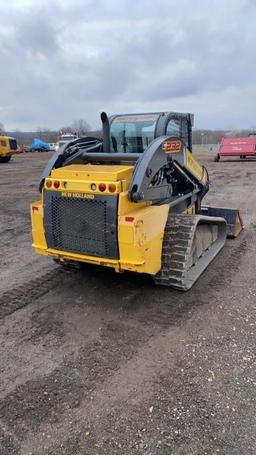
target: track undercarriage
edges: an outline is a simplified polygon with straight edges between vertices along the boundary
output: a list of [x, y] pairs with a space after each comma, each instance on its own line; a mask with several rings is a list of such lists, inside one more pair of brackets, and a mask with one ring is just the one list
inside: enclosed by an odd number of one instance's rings
[[170, 214], [168, 218], [165, 230], [162, 253], [162, 267], [160, 271], [154, 278], [154, 282], [159, 285], [168, 286], [184, 291], [189, 290], [209, 264], [224, 246], [226, 239], [226, 222], [221, 218], [208, 217], [200, 215], [174, 215]]

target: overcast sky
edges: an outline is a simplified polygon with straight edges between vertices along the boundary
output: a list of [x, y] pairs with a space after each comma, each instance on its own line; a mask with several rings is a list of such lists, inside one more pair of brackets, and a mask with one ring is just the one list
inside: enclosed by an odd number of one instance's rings
[[0, 0], [1, 14], [0, 41], [0, 120], [8, 130], [18, 129], [33, 130], [39, 127], [57, 128], [70, 124], [74, 119], [85, 118], [93, 128], [99, 124], [99, 115], [102, 110], [112, 113], [144, 112], [170, 110], [195, 113], [196, 127], [212, 128], [256, 127], [256, 0], [140, 0]]

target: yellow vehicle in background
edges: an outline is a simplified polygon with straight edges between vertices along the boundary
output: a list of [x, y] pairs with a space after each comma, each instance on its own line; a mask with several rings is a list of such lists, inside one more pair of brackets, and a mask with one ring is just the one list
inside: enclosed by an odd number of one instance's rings
[[4, 135], [0, 135], [0, 163], [5, 161], [5, 163], [10, 161], [12, 155], [19, 153], [20, 153], [20, 150], [17, 144], [17, 142], [15, 138], [9, 137]]

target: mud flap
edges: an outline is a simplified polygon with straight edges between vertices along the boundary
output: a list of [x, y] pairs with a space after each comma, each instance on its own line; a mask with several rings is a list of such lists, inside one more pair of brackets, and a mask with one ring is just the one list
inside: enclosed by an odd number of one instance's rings
[[234, 238], [238, 236], [240, 234], [244, 227], [242, 218], [240, 213], [238, 209], [223, 208], [203, 206], [200, 213], [203, 215], [207, 216], [216, 217], [221, 217], [225, 219], [227, 223], [227, 237], [230, 238]]

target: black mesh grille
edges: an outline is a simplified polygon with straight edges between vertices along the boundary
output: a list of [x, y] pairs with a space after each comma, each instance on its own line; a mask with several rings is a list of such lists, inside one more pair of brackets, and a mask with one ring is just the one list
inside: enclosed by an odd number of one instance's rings
[[[102, 201], [100, 198], [91, 200], [81, 198], [67, 197], [62, 197], [60, 193], [54, 192], [48, 192], [50, 199], [46, 204], [47, 208], [45, 212], [45, 223], [47, 242], [50, 248], [91, 255], [96, 256], [110, 257], [114, 255], [111, 250], [116, 239], [116, 222], [109, 224], [108, 202], [105, 197]], [[116, 215], [110, 206], [110, 211], [116, 219]]]

